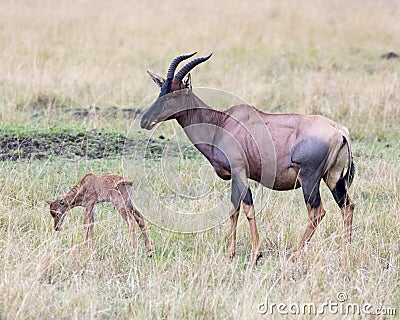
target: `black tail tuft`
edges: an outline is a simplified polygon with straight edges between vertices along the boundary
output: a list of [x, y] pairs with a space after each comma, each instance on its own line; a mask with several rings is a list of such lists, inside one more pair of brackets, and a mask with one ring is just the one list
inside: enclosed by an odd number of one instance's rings
[[351, 149], [349, 143], [349, 142], [343, 135], [343, 143], [345, 143], [347, 144], [348, 152], [348, 168], [345, 174], [341, 179], [343, 179], [347, 185], [347, 189], [348, 188], [351, 186], [355, 173], [355, 166], [353, 160]]
[[349, 166], [347, 171], [343, 178], [347, 183], [347, 187], [350, 187], [353, 181], [353, 180], [355, 173], [355, 166], [353, 161], [351, 159], [349, 165]]

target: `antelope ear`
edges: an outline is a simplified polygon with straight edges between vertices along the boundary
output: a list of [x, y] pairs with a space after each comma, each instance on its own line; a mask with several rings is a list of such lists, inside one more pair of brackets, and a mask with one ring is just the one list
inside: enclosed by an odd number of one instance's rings
[[50, 204], [54, 201], [46, 199], [45, 202], [49, 204], [50, 205], [52, 205]]
[[183, 80], [183, 84], [185, 89], [189, 89], [190, 90], [192, 89], [191, 80], [191, 75], [190, 73], [186, 75]]
[[161, 88], [165, 82], [165, 79], [160, 76], [157, 75], [149, 71], [147, 71], [147, 72], [151, 78], [156, 84], [158, 86]]

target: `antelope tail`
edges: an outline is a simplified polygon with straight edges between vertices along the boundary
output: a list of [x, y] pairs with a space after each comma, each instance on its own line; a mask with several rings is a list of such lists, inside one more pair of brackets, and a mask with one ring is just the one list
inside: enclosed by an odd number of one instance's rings
[[351, 186], [355, 173], [355, 165], [354, 165], [352, 153], [350, 144], [349, 142], [343, 134], [343, 139], [345, 144], [346, 143], [347, 144], [348, 154], [348, 166], [347, 170], [345, 174], [341, 179], [344, 179], [347, 186], [347, 188]]

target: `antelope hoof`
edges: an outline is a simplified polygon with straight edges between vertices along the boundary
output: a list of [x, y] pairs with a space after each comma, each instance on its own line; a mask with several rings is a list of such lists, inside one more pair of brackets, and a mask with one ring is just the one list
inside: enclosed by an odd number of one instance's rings
[[153, 252], [151, 249], [149, 252], [148, 250], [147, 256], [150, 258], [154, 257], [153, 256]]
[[94, 248], [94, 241], [92, 240], [88, 240], [84, 242], [84, 244], [86, 248], [86, 249], [91, 250], [95, 249]]
[[262, 251], [260, 251], [252, 253], [252, 258], [251, 263], [252, 265], [256, 265], [257, 263], [263, 255]]
[[235, 255], [235, 252], [233, 251], [228, 251], [230, 252], [226, 253], [225, 258], [226, 256], [226, 259], [230, 260], [234, 260], [233, 259]]
[[292, 262], [294, 263], [298, 260], [300, 253], [300, 252], [296, 250], [296, 252], [295, 250], [292, 254], [291, 253], [289, 257]]

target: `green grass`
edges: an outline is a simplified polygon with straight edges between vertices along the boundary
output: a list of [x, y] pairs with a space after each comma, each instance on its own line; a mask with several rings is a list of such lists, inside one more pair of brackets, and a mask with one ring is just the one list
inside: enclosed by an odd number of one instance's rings
[[[314, 303], [318, 306], [337, 301], [337, 294], [342, 291], [348, 295], [346, 302], [392, 308], [400, 307], [400, 219], [400, 136], [398, 128], [400, 121], [400, 60], [381, 60], [382, 53], [399, 50], [400, 8], [396, 2], [334, 1], [227, 2], [167, 2], [79, 1], [75, 3], [46, 1], [5, 1], [0, 12], [0, 40], [4, 45], [0, 53], [0, 143], [17, 136], [29, 141], [37, 139], [44, 145], [63, 135], [68, 137], [66, 146], [78, 146], [79, 135], [85, 136], [84, 145], [100, 151], [100, 157], [109, 154], [100, 148], [103, 140], [115, 145], [121, 137], [132, 139], [135, 152], [123, 155], [112, 149], [108, 158], [96, 159], [85, 156], [48, 156], [49, 149], [44, 151], [42, 159], [30, 156], [20, 160], [20, 149], [0, 151], [17, 153], [16, 161], [0, 161], [0, 319], [282, 319], [282, 314], [261, 315], [258, 310], [260, 303]], [[175, 122], [164, 123], [151, 132], [139, 129], [140, 112], [158, 96], [158, 90], [145, 73], [149, 70], [163, 75], [176, 55], [194, 51], [202, 55], [214, 52], [212, 59], [192, 72], [193, 85], [202, 98], [219, 109], [244, 100], [266, 112], [322, 114], [348, 127], [351, 134], [357, 173], [350, 191], [355, 202], [354, 239], [349, 256], [342, 252], [343, 223], [340, 212], [326, 187], [322, 187], [322, 198], [327, 214], [299, 261], [292, 263], [288, 257], [304, 231], [307, 215], [301, 191], [273, 192], [251, 184], [257, 195], [257, 221], [265, 254], [257, 266], [250, 267], [251, 239], [248, 224], [244, 216], [239, 217], [237, 255], [231, 262], [225, 259], [229, 228], [226, 197], [231, 184], [218, 179], [202, 156], [192, 149]], [[145, 216], [156, 254], [148, 259], [141, 237], [136, 255], [129, 248], [127, 227], [110, 204], [98, 204], [95, 218], [95, 246], [92, 252], [83, 247], [83, 208], [69, 211], [62, 232], [54, 232], [46, 199], [52, 199], [65, 193], [87, 172], [111, 172], [123, 174], [134, 181], [136, 202]], [[215, 215], [204, 215], [215, 227], [207, 231], [187, 234], [166, 230], [200, 226], [196, 217], [170, 215], [157, 200], [187, 213], [214, 210]], [[314, 318], [335, 319], [376, 319], [374, 315], [347, 316], [325, 313]], [[228, 92], [204, 89], [198, 87], [216, 88]], [[309, 319], [311, 315], [299, 315], [299, 319]], [[192, 201], [178, 194], [190, 194]], [[99, 132], [108, 139], [98, 139]]]
[[[247, 222], [241, 217], [238, 230], [238, 255], [231, 263], [224, 258], [230, 224], [226, 222], [209, 231], [193, 234], [181, 234], [167, 231], [148, 222], [151, 238], [155, 246], [155, 256], [151, 259], [147, 258], [142, 239], [139, 239], [139, 250], [135, 256], [129, 249], [127, 227], [112, 207], [106, 204], [98, 205], [95, 229], [96, 248], [92, 253], [81, 246], [83, 239], [83, 209], [75, 208], [68, 215], [62, 232], [54, 232], [45, 199], [55, 197], [64, 193], [87, 172], [128, 172], [138, 185], [143, 178], [140, 160], [67, 160], [2, 162], [1, 167], [1, 194], [2, 284], [1, 289], [3, 298], [1, 306], [3, 317], [36, 318], [169, 318], [259, 318], [257, 308], [267, 295], [270, 302], [298, 303], [313, 302], [317, 304], [336, 299], [336, 294], [342, 291], [347, 293], [352, 303], [368, 303], [391, 307], [399, 306], [397, 266], [399, 262], [399, 224], [397, 218], [399, 195], [395, 188], [399, 185], [399, 167], [396, 159], [384, 143], [354, 142], [358, 172], [352, 190], [356, 204], [354, 243], [348, 260], [342, 255], [341, 244], [342, 224], [339, 211], [326, 188], [323, 188], [323, 198], [328, 213], [299, 263], [292, 264], [287, 256], [295, 246], [307, 220], [301, 192], [273, 192], [271, 199], [258, 216], [265, 256], [254, 269], [249, 264], [251, 245]], [[191, 160], [194, 171], [201, 163]], [[367, 177], [364, 172], [374, 173]], [[367, 159], [364, 163], [357, 159]]]

